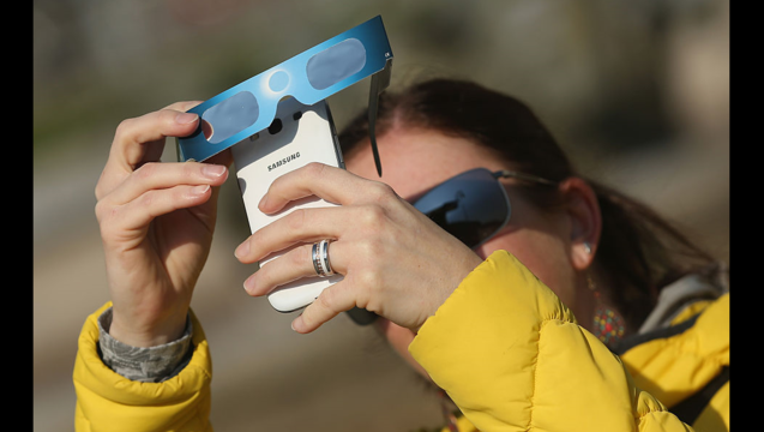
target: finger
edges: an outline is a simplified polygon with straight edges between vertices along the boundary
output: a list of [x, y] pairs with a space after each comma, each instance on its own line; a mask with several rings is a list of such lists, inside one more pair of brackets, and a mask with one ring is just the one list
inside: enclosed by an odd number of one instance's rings
[[167, 109], [185, 112], [198, 105], [204, 101], [178, 101], [180, 102], [175, 102], [163, 108], [163, 109]]
[[163, 109], [138, 117], [125, 120], [118, 126], [111, 155], [115, 157], [117, 161], [128, 166], [133, 167], [145, 161], [144, 156], [147, 150], [146, 144], [163, 143], [167, 137], [185, 136], [191, 134], [198, 127], [199, 115], [171, 109]]
[[97, 206], [97, 216], [103, 227], [120, 227], [113, 232], [123, 232], [127, 230], [136, 230], [140, 231], [146, 229], [153, 219], [180, 209], [195, 207], [208, 201], [212, 195], [212, 191], [209, 185], [190, 186], [186, 185], [180, 185], [172, 188], [148, 191], [136, 199], [122, 206], [113, 207], [103, 206], [100, 202]]
[[324, 207], [322, 208], [297, 209], [287, 215], [272, 222], [254, 233], [235, 249], [234, 255], [243, 263], [252, 263], [264, 259], [270, 254], [283, 250], [297, 243], [315, 242], [325, 239], [339, 239], [343, 234], [347, 234], [347, 230], [353, 220], [357, 220], [366, 209], [362, 207]]
[[[147, 162], [152, 162], [159, 161], [164, 151], [165, 140], [161, 139], [156, 141], [147, 143], [142, 147], [145, 149], [145, 153], [142, 157], [140, 162], [139, 162], [134, 166], [137, 167]], [[173, 110], [181, 112], [185, 112], [191, 108], [199, 104], [200, 102], [195, 101], [191, 102], [176, 102], [164, 108], [166, 110]]]
[[[318, 276], [313, 261], [313, 250], [314, 244], [306, 244], [296, 246], [280, 256], [261, 264], [259, 270], [249, 277], [244, 283], [244, 287], [248, 294], [255, 296], [266, 295], [278, 287], [303, 278]], [[330, 242], [330, 262], [331, 270], [337, 274], [345, 274], [346, 270], [343, 244], [339, 242]]]
[[260, 263], [259, 269], [244, 282], [245, 291], [252, 296], [261, 296], [267, 294], [277, 287], [302, 278], [317, 276], [313, 266], [313, 260], [312, 256], [313, 244], [306, 244], [297, 246], [280, 256], [265, 263]]
[[355, 305], [355, 299], [353, 293], [345, 283], [345, 281], [341, 281], [323, 290], [316, 300], [304, 309], [303, 313], [292, 322], [292, 328], [297, 332], [303, 334], [310, 333], [340, 313], [352, 309]]
[[108, 159], [96, 190], [97, 199], [109, 192], [120, 183], [135, 169], [144, 163], [160, 160], [166, 137], [177, 136], [186, 136], [194, 132], [197, 128], [199, 119], [198, 115], [171, 109], [164, 109], [135, 118], [124, 120], [117, 128]]
[[265, 213], [273, 213], [279, 211], [291, 201], [314, 195], [329, 202], [345, 205], [357, 204], [382, 201], [387, 198], [396, 196], [392, 189], [384, 183], [368, 180], [353, 174], [343, 169], [317, 163], [311, 163], [303, 167], [285, 174], [274, 181], [258, 206]]
[[132, 201], [150, 190], [170, 188], [181, 185], [202, 185], [221, 186], [225, 181], [228, 174], [227, 166], [192, 162], [187, 163], [152, 163], [144, 165], [137, 170], [116, 188], [107, 198], [113, 205], [122, 205]]
[[230, 149], [227, 149], [215, 155], [204, 161], [204, 163], [208, 163], [212, 164], [221, 165], [228, 167], [232, 165], [233, 161], [233, 157]]

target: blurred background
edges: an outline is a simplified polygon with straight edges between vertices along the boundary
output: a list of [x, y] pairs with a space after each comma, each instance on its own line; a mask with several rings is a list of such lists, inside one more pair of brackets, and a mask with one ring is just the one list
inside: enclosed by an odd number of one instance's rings
[[[583, 172], [651, 204], [720, 259], [729, 260], [729, 2], [720, 0], [632, 1], [620, 0], [523, 1], [397, 0], [357, 1], [233, 0], [181, 0], [110, 2], [91, 0], [34, 0], [34, 431], [72, 431], [75, 397], [71, 377], [79, 330], [86, 316], [108, 300], [99, 232], [94, 213], [94, 188], [107, 157], [114, 131], [121, 120], [153, 111], [180, 100], [204, 100], [378, 14], [382, 15], [394, 53], [392, 88], [432, 76], [467, 78], [521, 98], [535, 109]], [[214, 367], [212, 420], [217, 430], [409, 431], [443, 424], [438, 401], [372, 330], [355, 326], [344, 314], [307, 337], [294, 334], [288, 326], [294, 316], [275, 313], [264, 299], [249, 299], [240, 285], [254, 269], [235, 260], [233, 250], [249, 233], [236, 185], [230, 181], [223, 187], [216, 239], [191, 305], [204, 325], [213, 353]], [[338, 129], [367, 104], [368, 79], [329, 99]], [[174, 161], [174, 145], [168, 145], [163, 158]]]

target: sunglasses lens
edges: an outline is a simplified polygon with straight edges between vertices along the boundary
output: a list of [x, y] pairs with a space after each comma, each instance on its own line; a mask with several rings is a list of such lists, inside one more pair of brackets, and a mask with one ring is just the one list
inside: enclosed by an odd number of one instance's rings
[[202, 116], [202, 130], [208, 142], [213, 144], [217, 144], [244, 130], [255, 123], [259, 116], [259, 106], [256, 98], [251, 92], [243, 91], [230, 97], [206, 110]]
[[312, 56], [307, 63], [306, 68], [306, 73], [311, 86], [317, 90], [323, 90], [345, 79], [362, 70], [366, 63], [366, 50], [364, 46], [358, 39], [350, 38], [328, 48]]
[[429, 217], [444, 229], [470, 247], [475, 247], [492, 236], [504, 226], [509, 218], [510, 210], [509, 201], [503, 187], [493, 176], [490, 171], [483, 169], [475, 169], [459, 175], [444, 182], [434, 188], [414, 203], [415, 207]]

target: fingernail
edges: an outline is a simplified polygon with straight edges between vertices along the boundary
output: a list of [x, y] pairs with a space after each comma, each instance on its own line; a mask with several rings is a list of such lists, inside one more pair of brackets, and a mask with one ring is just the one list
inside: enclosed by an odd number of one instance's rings
[[184, 124], [189, 124], [195, 121], [198, 117], [198, 115], [191, 113], [180, 113], [178, 114], [177, 114], [175, 119], [176, 123], [186, 125]]
[[258, 208], [263, 212], [268, 199], [268, 194], [266, 193], [261, 199], [258, 205]]
[[[302, 317], [300, 316], [291, 322], [291, 329], [296, 332], [298, 332], [297, 328], [300, 327], [302, 327]], [[298, 323], [299, 320], [299, 325]]]
[[244, 258], [248, 254], [250, 250], [250, 246], [249, 241], [245, 241], [236, 248], [235, 252], [235, 256], [240, 259]]
[[203, 195], [210, 189], [210, 185], [199, 185], [201, 186], [196, 186], [192, 188], [190, 193], [192, 197], [198, 197]]
[[226, 167], [221, 165], [205, 164], [202, 167], [202, 174], [206, 177], [211, 179], [215, 179], [221, 177], [226, 171]]
[[244, 289], [247, 293], [251, 295], [252, 292], [254, 287], [254, 281], [252, 277], [251, 276], [245, 280], [243, 284]]

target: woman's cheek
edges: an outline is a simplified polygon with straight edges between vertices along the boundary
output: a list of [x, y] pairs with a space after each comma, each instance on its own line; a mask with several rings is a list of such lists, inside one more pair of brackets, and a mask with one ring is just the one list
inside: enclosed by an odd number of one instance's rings
[[508, 234], [496, 236], [479, 247], [476, 251], [480, 257], [490, 256], [495, 250], [504, 250], [513, 255], [560, 298], [569, 308], [576, 304], [575, 275], [568, 253], [570, 246], [558, 237], [540, 231], [528, 230], [517, 230]]

